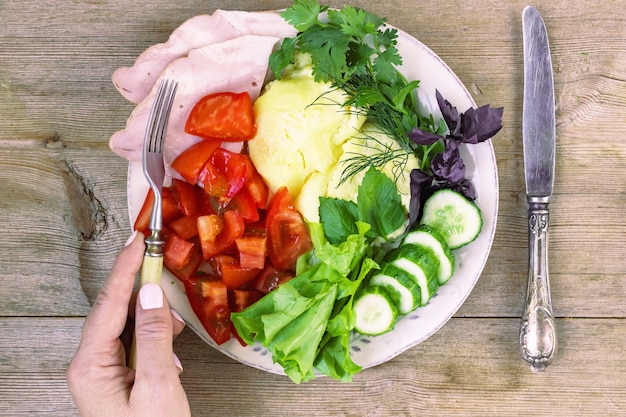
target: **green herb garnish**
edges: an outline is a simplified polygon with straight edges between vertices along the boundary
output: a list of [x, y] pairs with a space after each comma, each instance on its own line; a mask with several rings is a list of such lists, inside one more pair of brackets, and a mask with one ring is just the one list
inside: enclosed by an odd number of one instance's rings
[[[371, 166], [381, 167], [391, 160], [400, 168], [396, 172], [402, 172], [410, 154], [414, 153], [428, 166], [431, 149], [438, 145], [418, 145], [409, 140], [408, 133], [414, 128], [440, 134], [446, 130], [445, 123], [436, 123], [431, 115], [423, 116], [417, 113], [415, 90], [419, 85], [419, 80], [409, 81], [396, 69], [403, 61], [396, 47], [398, 30], [385, 26], [386, 20], [362, 9], [347, 5], [339, 10], [320, 5], [317, 0], [296, 0], [292, 6], [280, 14], [299, 31], [296, 37], [284, 39], [280, 49], [270, 56], [270, 66], [275, 76], [280, 79], [283, 71], [294, 59], [296, 50], [312, 55], [313, 77], [317, 82], [330, 82], [333, 87], [345, 91], [348, 97], [343, 106], [351, 106], [363, 113], [376, 128], [397, 141], [401, 149], [393, 152], [373, 146], [378, 151], [364, 159], [356, 155], [346, 160], [346, 166], [342, 175], [342, 182]], [[368, 142], [376, 139], [363, 133], [364, 146], [368, 146]]]

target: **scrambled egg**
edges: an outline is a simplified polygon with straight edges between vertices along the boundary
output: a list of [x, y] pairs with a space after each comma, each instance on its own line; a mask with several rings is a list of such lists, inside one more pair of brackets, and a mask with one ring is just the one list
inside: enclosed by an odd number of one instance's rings
[[[282, 186], [287, 186], [294, 199], [295, 208], [309, 221], [318, 222], [319, 197], [323, 196], [354, 200], [364, 172], [339, 185], [346, 164], [342, 162], [356, 153], [363, 154], [375, 152], [372, 146], [398, 148], [396, 142], [365, 123], [365, 117], [352, 109], [340, 106], [346, 99], [344, 93], [331, 88], [330, 84], [315, 82], [311, 72], [310, 56], [301, 54], [281, 79], [269, 83], [254, 105], [257, 128], [256, 136], [248, 142], [250, 157], [272, 193]], [[390, 163], [381, 170], [393, 179], [398, 178], [396, 184], [407, 209], [410, 199], [409, 172], [418, 165], [417, 158], [410, 156], [402, 172], [395, 172], [394, 163]], [[365, 140], [366, 136], [377, 140]]]

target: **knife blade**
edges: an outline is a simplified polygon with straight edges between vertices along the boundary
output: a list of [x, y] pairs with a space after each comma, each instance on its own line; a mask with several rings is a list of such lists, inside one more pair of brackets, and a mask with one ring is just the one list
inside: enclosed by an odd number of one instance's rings
[[556, 139], [554, 93], [552, 65], [547, 33], [544, 21], [537, 9], [528, 5], [522, 12], [524, 59], [524, 95], [522, 128], [526, 190], [528, 206], [529, 252], [528, 285], [525, 305], [520, 328], [520, 354], [534, 372], [543, 371], [553, 360], [557, 352], [557, 337], [550, 291], [548, 268], [549, 203], [552, 195], [554, 182]]

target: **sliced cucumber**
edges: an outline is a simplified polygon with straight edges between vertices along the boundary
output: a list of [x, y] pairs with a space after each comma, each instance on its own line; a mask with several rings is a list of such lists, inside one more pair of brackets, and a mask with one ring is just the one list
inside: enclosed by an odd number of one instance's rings
[[388, 291], [398, 310], [398, 314], [405, 315], [415, 310], [420, 303], [421, 299], [421, 290], [415, 279], [402, 270], [390, 264], [386, 264], [381, 272], [372, 277], [369, 285], [376, 285], [384, 287]]
[[353, 311], [355, 315], [355, 330], [362, 334], [376, 336], [391, 331], [395, 324], [398, 315], [398, 311], [395, 304], [386, 289], [381, 286], [367, 286], [353, 304]]
[[455, 266], [455, 260], [454, 255], [442, 235], [430, 226], [426, 225], [420, 225], [414, 230], [408, 233], [403, 240], [403, 244], [411, 244], [422, 245], [429, 248], [435, 255], [440, 263], [437, 272], [438, 279], [440, 286], [444, 284], [450, 279], [453, 274]]
[[476, 204], [466, 198], [462, 194], [450, 189], [443, 189], [436, 192], [424, 202], [423, 214], [420, 224], [425, 224], [430, 226], [436, 230], [445, 238], [448, 245], [452, 250], [466, 245], [476, 239], [482, 228], [482, 218], [480, 210]]
[[437, 259], [431, 250], [425, 247], [418, 245], [403, 245], [395, 254], [396, 256], [391, 264], [404, 271], [415, 279], [421, 289], [420, 306], [426, 305], [439, 288], [439, 283], [437, 276], [438, 263]]

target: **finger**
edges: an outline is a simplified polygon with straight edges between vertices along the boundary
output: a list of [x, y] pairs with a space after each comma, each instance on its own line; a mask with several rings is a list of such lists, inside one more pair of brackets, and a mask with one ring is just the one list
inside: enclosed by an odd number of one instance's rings
[[136, 377], [135, 384], [139, 385], [140, 390], [144, 386], [156, 386], [163, 381], [178, 375], [178, 371], [174, 361], [173, 346], [173, 327], [171, 311], [160, 286], [153, 283], [149, 283], [142, 286], [139, 291], [135, 315], [136, 359]]
[[185, 324], [184, 320], [176, 311], [172, 309], [171, 311], [173, 328], [173, 337], [175, 340], [179, 334], [184, 330]]
[[85, 322], [81, 341], [85, 348], [96, 347], [94, 348], [107, 347], [107, 343], [116, 343], [124, 328], [128, 315], [128, 308], [136, 275], [140, 268], [145, 247], [144, 242], [144, 237], [141, 233], [137, 233], [129, 244], [122, 249], [108, 277], [99, 293], [95, 303]]

